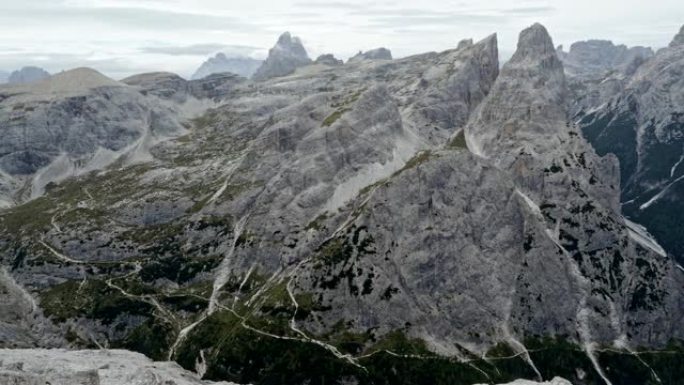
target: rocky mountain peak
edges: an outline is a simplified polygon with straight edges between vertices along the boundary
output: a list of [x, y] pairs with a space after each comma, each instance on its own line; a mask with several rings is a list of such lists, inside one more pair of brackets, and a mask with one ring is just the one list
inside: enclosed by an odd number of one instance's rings
[[285, 76], [293, 73], [298, 68], [310, 64], [311, 61], [301, 41], [298, 37], [293, 37], [289, 32], [285, 32], [279, 38], [275, 46], [269, 50], [269, 54], [267, 59], [259, 68], [254, 75], [254, 79], [259, 80], [263, 80], [275, 77]]
[[684, 25], [683, 25], [680, 30], [679, 32], [674, 38], [670, 44], [670, 47], [684, 46]]
[[555, 58], [557, 62], [556, 50], [549, 34], [545, 27], [538, 23], [535, 24], [527, 28], [520, 33], [516, 52], [511, 59], [511, 62], [523, 61], [529, 59], [534, 60], [542, 57], [547, 58]]
[[566, 90], [563, 66], [556, 54], [555, 48], [546, 28], [538, 23], [521, 32], [517, 50], [510, 61], [504, 65], [490, 93], [481, 106], [475, 117], [471, 120], [467, 133], [469, 148], [478, 155], [488, 156], [506, 149], [512, 154], [516, 153], [519, 146], [534, 146], [546, 142], [545, 137], [555, 137], [559, 126], [563, 126], [566, 119], [565, 104]]
[[298, 58], [305, 59], [309, 59], [307, 52], [302, 43], [301, 39], [297, 37], [293, 37], [289, 32], [285, 32], [280, 36], [274, 49], [279, 49], [283, 51], [287, 54]]

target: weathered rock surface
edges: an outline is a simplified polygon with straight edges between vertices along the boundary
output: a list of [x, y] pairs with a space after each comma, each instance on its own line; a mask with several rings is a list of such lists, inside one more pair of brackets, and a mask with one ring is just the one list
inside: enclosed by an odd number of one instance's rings
[[295, 72], [297, 68], [311, 64], [311, 61], [301, 41], [298, 37], [294, 37], [288, 32], [284, 32], [279, 38], [275, 46], [269, 50], [269, 55], [256, 72], [253, 77], [256, 80], [262, 80], [289, 75]]
[[50, 77], [50, 74], [46, 71], [38, 67], [28, 66], [20, 69], [11, 73], [7, 79], [7, 82], [11, 84], [24, 84], [37, 82], [46, 79]]
[[173, 362], [154, 362], [141, 354], [120, 350], [88, 350], [79, 351], [27, 349], [14, 350], [0, 349], [0, 382], [4, 385], [154, 385], [231, 385], [226, 382], [213, 382], [203, 381], [194, 373], [186, 371]]
[[213, 74], [232, 73], [246, 78], [250, 78], [262, 64], [263, 60], [254, 59], [249, 57], [228, 57], [223, 53], [219, 53], [204, 62], [192, 76], [191, 79], [196, 80], [201, 79]]

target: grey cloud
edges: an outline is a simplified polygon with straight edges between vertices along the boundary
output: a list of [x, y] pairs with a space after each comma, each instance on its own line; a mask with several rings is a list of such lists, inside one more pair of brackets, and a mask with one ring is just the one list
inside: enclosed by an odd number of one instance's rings
[[242, 18], [218, 15], [177, 12], [169, 11], [128, 7], [80, 7], [48, 6], [43, 8], [20, 9], [16, 8], [3, 9], [0, 15], [0, 22], [8, 24], [22, 24], [32, 20], [53, 20], [60, 23], [86, 23], [90, 21], [95, 21], [122, 27], [148, 29], [152, 28], [174, 30], [228, 30], [237, 28], [251, 30], [260, 29], [258, 26]]
[[242, 55], [249, 55], [256, 51], [261, 50], [261, 47], [237, 45], [213, 44], [194, 44], [196, 45], [178, 46], [163, 45], [155, 46], [149, 46], [140, 48], [139, 51], [143, 53], [156, 54], [163, 54], [173, 56], [182, 56], [186, 55], [193, 56], [206, 56], [218, 52], [232, 53]]

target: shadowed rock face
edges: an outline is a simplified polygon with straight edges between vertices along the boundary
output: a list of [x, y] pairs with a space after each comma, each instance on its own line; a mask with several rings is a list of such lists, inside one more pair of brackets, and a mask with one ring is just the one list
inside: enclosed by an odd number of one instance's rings
[[255, 80], [263, 80], [271, 78], [284, 76], [292, 74], [298, 68], [312, 63], [303, 45], [298, 37], [292, 37], [288, 31], [280, 36], [275, 46], [269, 51], [269, 55], [265, 62], [259, 68], [253, 76]]

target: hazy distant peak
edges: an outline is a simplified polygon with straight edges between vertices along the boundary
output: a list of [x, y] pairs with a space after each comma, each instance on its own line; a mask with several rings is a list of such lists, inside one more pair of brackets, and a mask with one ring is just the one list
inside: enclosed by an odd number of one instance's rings
[[16, 71], [12, 72], [8, 79], [8, 83], [13, 84], [23, 84], [36, 82], [50, 77], [50, 74], [48, 72], [41, 68], [33, 66], [27, 66]]

